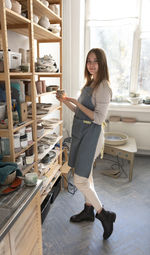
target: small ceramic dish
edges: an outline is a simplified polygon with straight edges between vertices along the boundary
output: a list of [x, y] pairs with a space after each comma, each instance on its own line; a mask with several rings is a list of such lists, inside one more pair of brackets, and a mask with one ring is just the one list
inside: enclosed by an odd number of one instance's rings
[[132, 105], [136, 105], [139, 104], [141, 98], [139, 97], [129, 97], [128, 100]]
[[58, 90], [59, 86], [57, 85], [49, 85], [51, 86], [47, 86], [46, 89], [47, 92], [56, 91]]

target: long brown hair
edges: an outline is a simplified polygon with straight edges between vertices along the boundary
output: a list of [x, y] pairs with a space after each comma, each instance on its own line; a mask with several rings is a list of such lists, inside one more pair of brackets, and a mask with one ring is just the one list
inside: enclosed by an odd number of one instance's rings
[[[86, 59], [84, 75], [85, 79], [85, 85], [83, 86], [90, 86], [91, 82], [92, 83], [92, 87], [94, 88], [98, 87], [100, 83], [104, 80], [107, 80], [109, 83], [109, 74], [108, 69], [106, 56], [104, 50], [99, 48], [92, 48], [88, 53]], [[92, 76], [89, 72], [87, 68], [87, 62], [88, 58], [91, 53], [93, 53], [95, 54], [98, 61], [98, 67], [99, 67], [96, 80], [94, 81], [93, 82]]]

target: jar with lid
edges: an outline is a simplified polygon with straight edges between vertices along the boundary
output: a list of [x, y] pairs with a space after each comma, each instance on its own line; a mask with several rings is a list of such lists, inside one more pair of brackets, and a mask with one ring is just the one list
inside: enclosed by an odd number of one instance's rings
[[22, 159], [22, 163], [24, 169], [26, 165], [26, 156], [25, 152], [23, 153], [21, 153], [20, 156]]
[[28, 146], [27, 134], [20, 136], [21, 148], [24, 148]]
[[16, 160], [17, 165], [20, 170], [22, 170], [23, 166], [23, 159], [20, 155]]
[[19, 152], [21, 150], [20, 137], [20, 133], [16, 132], [14, 135], [14, 148], [15, 152]]
[[31, 128], [30, 126], [26, 128], [26, 132], [28, 144], [29, 145], [33, 142], [32, 133], [32, 126]]

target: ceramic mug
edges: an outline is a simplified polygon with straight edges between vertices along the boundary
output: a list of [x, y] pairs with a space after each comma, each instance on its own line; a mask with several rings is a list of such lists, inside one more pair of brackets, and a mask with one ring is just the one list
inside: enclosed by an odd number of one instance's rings
[[25, 173], [24, 181], [27, 186], [35, 186], [37, 183], [38, 177], [37, 173], [27, 173], [26, 175]]
[[62, 97], [65, 95], [65, 91], [63, 90], [57, 90], [57, 96], [61, 98]]

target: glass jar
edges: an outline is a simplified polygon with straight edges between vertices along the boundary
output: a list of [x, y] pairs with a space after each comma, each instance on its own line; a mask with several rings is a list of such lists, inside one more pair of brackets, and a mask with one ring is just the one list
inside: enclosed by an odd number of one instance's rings
[[18, 132], [14, 134], [14, 148], [15, 152], [19, 152], [21, 150], [20, 137], [20, 132], [19, 134]]
[[20, 154], [21, 159], [22, 157], [22, 161], [23, 169], [26, 165], [26, 156], [25, 151], [24, 153]]
[[27, 127], [26, 130], [26, 132], [28, 144], [31, 144], [33, 142], [32, 135], [32, 127]]
[[22, 136], [20, 136], [21, 148], [24, 148], [28, 146], [27, 134], [26, 134]]
[[22, 170], [23, 166], [23, 159], [20, 155], [16, 160], [17, 165], [20, 170]]

